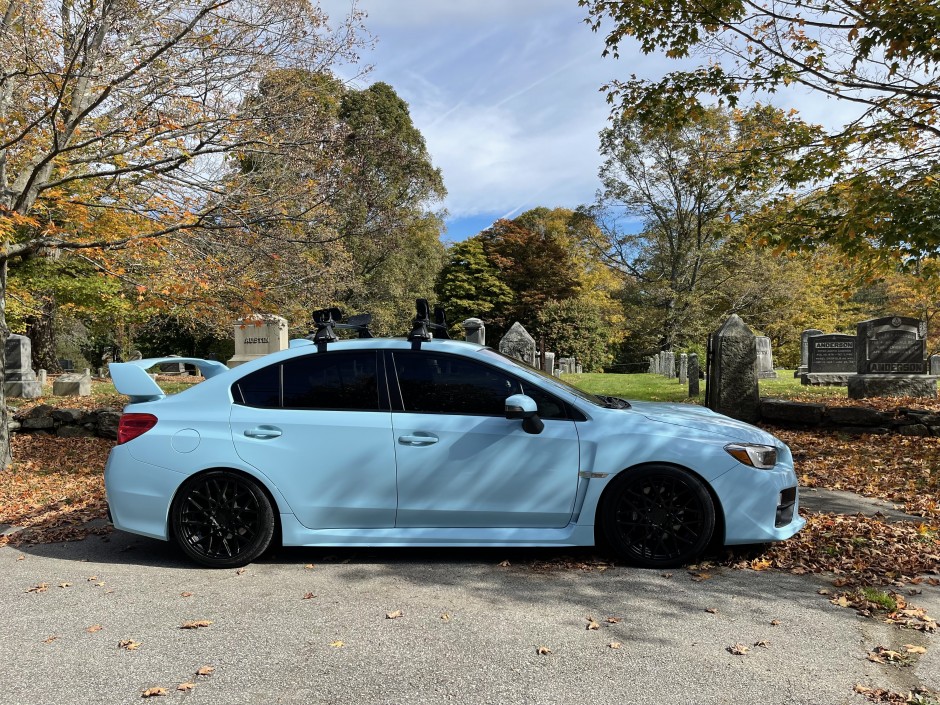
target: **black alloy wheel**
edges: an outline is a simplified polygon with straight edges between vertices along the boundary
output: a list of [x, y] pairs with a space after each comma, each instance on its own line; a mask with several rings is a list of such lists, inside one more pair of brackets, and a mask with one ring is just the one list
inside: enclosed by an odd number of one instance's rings
[[234, 472], [220, 470], [197, 475], [187, 480], [179, 489], [172, 509], [172, 533], [179, 546], [192, 559], [208, 567], [227, 568], [244, 566], [259, 557], [268, 547], [274, 534], [275, 522], [272, 506], [262, 489], [252, 480]]
[[699, 556], [711, 540], [715, 526], [715, 508], [711, 496], [698, 478], [676, 467], [665, 465], [655, 465], [625, 471], [615, 482], [604, 502], [601, 520], [607, 541], [618, 554], [635, 565], [654, 568], [676, 567], [688, 563]]

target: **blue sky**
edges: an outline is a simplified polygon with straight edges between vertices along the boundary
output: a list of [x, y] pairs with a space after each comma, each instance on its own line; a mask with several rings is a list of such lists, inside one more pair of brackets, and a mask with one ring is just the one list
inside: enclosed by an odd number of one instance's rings
[[[446, 240], [461, 240], [484, 229], [501, 217], [512, 217], [535, 206], [574, 208], [593, 201], [598, 185], [598, 132], [606, 125], [609, 109], [600, 87], [612, 78], [644, 77], [659, 78], [676, 64], [660, 56], [646, 56], [622, 44], [620, 60], [602, 57], [604, 35], [592, 33], [576, 0], [360, 0], [358, 6], [368, 14], [364, 24], [377, 40], [373, 49], [362, 52], [362, 62], [373, 66], [371, 73], [353, 83], [361, 88], [375, 81], [387, 81], [409, 105], [413, 121], [425, 138], [434, 164], [441, 168], [449, 194], [443, 205], [449, 213]], [[797, 102], [806, 119], [832, 122], [834, 103], [814, 98], [777, 95], [776, 103]], [[334, 18], [349, 11], [350, 0], [321, 0], [321, 5]]]
[[[414, 123], [425, 137], [435, 165], [441, 168], [449, 195], [443, 205], [449, 211], [447, 240], [459, 240], [481, 231], [499, 217], [512, 217], [535, 206], [573, 208], [592, 201], [598, 185], [598, 132], [604, 127], [609, 109], [599, 87], [613, 76], [642, 70], [654, 60], [640, 55], [628, 63], [601, 58], [604, 38], [591, 32], [575, 0], [362, 0], [358, 5], [369, 14], [364, 23], [376, 39], [374, 50], [363, 52], [362, 59], [374, 68], [360, 84], [387, 81], [409, 105]], [[348, 0], [328, 0], [321, 4], [334, 16], [349, 8]]]

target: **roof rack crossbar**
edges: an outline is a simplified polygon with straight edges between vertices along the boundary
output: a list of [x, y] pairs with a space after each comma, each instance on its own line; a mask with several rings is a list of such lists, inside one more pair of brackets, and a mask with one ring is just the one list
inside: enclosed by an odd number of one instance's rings
[[418, 345], [436, 338], [441, 339], [449, 339], [450, 337], [447, 331], [446, 318], [443, 306], [436, 305], [434, 309], [435, 323], [430, 321], [430, 307], [427, 299], [419, 298], [416, 302], [416, 316], [412, 323], [412, 328], [407, 336], [408, 340]]
[[313, 320], [317, 330], [306, 338], [313, 340], [321, 352], [325, 350], [327, 345], [339, 340], [335, 330], [353, 330], [357, 331], [359, 339], [375, 337], [369, 328], [372, 320], [372, 315], [368, 313], [352, 316], [344, 323], [340, 322], [343, 317], [342, 311], [337, 307], [316, 310], [313, 314]]

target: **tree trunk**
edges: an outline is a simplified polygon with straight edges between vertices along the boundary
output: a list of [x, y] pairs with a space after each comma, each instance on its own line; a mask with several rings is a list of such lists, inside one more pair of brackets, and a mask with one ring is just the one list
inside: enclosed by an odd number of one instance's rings
[[9, 333], [5, 316], [8, 264], [5, 258], [0, 261], [0, 468], [7, 469], [12, 465], [12, 455], [10, 445], [9, 416], [6, 404], [4, 385], [6, 377], [6, 362], [5, 351]]
[[51, 297], [43, 303], [41, 314], [28, 319], [26, 335], [31, 340], [33, 366], [37, 369], [44, 369], [48, 372], [53, 373], [62, 372], [56, 354], [55, 323], [56, 304], [55, 299]]

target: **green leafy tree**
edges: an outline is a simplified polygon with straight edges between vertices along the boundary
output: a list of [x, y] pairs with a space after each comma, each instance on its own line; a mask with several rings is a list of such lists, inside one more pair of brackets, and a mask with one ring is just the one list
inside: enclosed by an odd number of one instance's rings
[[[790, 146], [803, 148], [799, 158], [788, 163], [783, 175], [789, 186], [802, 192], [779, 201], [791, 210], [787, 229], [763, 233], [772, 240], [803, 244], [833, 242], [854, 256], [878, 255], [908, 263], [940, 250], [940, 234], [934, 225], [940, 215], [939, 161], [940, 148], [940, 19], [935, 0], [896, 2], [892, 0], [804, 0], [800, 2], [759, 3], [752, 0], [651, 0], [647, 2], [612, 2], [605, 0], [578, 0], [587, 10], [592, 28], [606, 31], [606, 51], [617, 55], [627, 37], [635, 39], [645, 53], [660, 52], [673, 59], [707, 58], [707, 66], [670, 72], [660, 80], [614, 80], [607, 88], [618, 113], [647, 117], [668, 115], [674, 123], [696, 118], [703, 110], [703, 96], [714, 96], [734, 107], [747, 93], [759, 95], [794, 88], [854, 105], [857, 111], [853, 120], [826, 132], [809, 125], [794, 134]], [[756, 158], [774, 163], [780, 153], [776, 143], [751, 147]]]
[[501, 219], [479, 235], [486, 257], [499, 273], [499, 277], [513, 293], [513, 301], [495, 316], [500, 335], [516, 320], [531, 331], [536, 329], [538, 313], [547, 302], [574, 297], [580, 292], [580, 272], [576, 264], [574, 242], [564, 223], [561, 228], [553, 227], [547, 208], [525, 213], [511, 221]]
[[377, 332], [397, 332], [411, 314], [415, 298], [428, 296], [443, 259], [443, 245], [438, 241], [443, 220], [432, 208], [446, 193], [439, 170], [432, 165], [422, 134], [413, 125], [407, 105], [388, 84], [378, 83], [363, 90], [351, 90], [332, 76], [292, 69], [273, 71], [263, 79], [259, 91], [248, 99], [246, 110], [265, 114], [263, 129], [285, 144], [310, 144], [315, 148], [243, 154], [240, 167], [258, 191], [278, 193], [297, 217], [272, 223], [263, 242], [255, 242], [247, 266], [258, 270], [253, 278], [265, 282], [267, 307], [291, 313], [300, 329], [309, 322], [309, 310], [335, 302], [351, 313], [371, 311]]
[[445, 308], [455, 334], [461, 333], [455, 326], [470, 317], [479, 318], [489, 325], [503, 320], [503, 313], [513, 300], [513, 292], [501, 278], [499, 271], [486, 256], [482, 240], [478, 237], [472, 237], [464, 241], [455, 243], [447, 250], [447, 260], [437, 276], [435, 290], [438, 300]]
[[538, 332], [544, 336], [546, 348], [555, 351], [557, 356], [576, 357], [586, 372], [602, 371], [604, 366], [610, 364], [613, 359], [613, 348], [610, 344], [610, 330], [601, 310], [595, 303], [582, 297], [573, 297], [559, 301], [548, 301], [537, 314]]
[[403, 335], [409, 328], [409, 323], [415, 314], [415, 298], [435, 299], [435, 283], [446, 259], [445, 248], [440, 239], [441, 220], [434, 214], [426, 214], [423, 219], [417, 219], [405, 226], [396, 241], [398, 245], [380, 259], [373, 268], [365, 270], [361, 263], [356, 264], [356, 288], [341, 294], [341, 300], [353, 312], [370, 312], [373, 316], [373, 330], [380, 335]]
[[8, 284], [10, 301], [7, 311], [8, 320], [12, 330], [30, 337], [32, 345], [33, 365], [51, 372], [60, 371], [56, 343], [56, 333], [77, 320], [93, 334], [113, 334], [132, 322], [147, 314], [147, 308], [138, 306], [118, 277], [104, 276], [93, 260], [76, 254], [60, 253], [56, 257], [38, 256], [18, 261], [11, 270]]
[[725, 276], [725, 245], [740, 228], [739, 219], [759, 206], [775, 186], [777, 173], [772, 167], [751, 161], [748, 147], [758, 141], [772, 141], [788, 131], [788, 118], [778, 111], [763, 109], [742, 113], [709, 108], [695, 120], [676, 125], [666, 120], [646, 121], [628, 112], [601, 133], [601, 152], [605, 159], [600, 171], [603, 186], [596, 204], [587, 210], [600, 226], [595, 241], [600, 257], [623, 276], [629, 308], [641, 314], [629, 316], [642, 340], [655, 350], [671, 350], [684, 345], [690, 336], [701, 337], [704, 320], [704, 292], [715, 291]]

